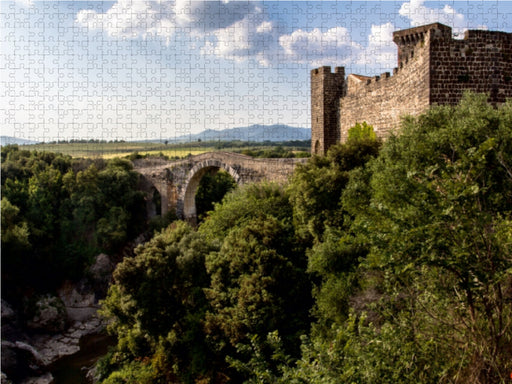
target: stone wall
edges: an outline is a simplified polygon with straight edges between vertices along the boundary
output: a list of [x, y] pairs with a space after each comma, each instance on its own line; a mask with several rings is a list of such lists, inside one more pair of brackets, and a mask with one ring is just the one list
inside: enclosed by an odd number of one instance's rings
[[432, 39], [430, 50], [431, 62], [431, 104], [457, 104], [465, 90], [489, 94], [489, 102], [494, 104], [504, 102], [507, 97], [512, 97], [512, 34], [501, 32], [471, 30], [466, 32], [463, 40], [443, 39]]
[[417, 115], [425, 111], [429, 105], [429, 46], [428, 40], [419, 40], [415, 46], [415, 50], [408, 50], [409, 57], [402, 56], [401, 68], [395, 69], [393, 75], [386, 73], [371, 78], [361, 76], [349, 75], [346, 96], [339, 100], [339, 122], [340, 138], [342, 142], [346, 141], [348, 134], [348, 129], [361, 122], [365, 121], [373, 126], [376, 133], [379, 137], [384, 137], [400, 127], [400, 120], [403, 115]]

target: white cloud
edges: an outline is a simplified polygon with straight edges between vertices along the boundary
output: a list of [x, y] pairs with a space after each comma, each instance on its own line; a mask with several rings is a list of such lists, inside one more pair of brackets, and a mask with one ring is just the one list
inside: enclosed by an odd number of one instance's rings
[[[281, 26], [276, 22], [272, 22], [260, 7], [254, 1], [162, 0], [117, 0], [111, 8], [104, 13], [88, 10], [81, 10], [75, 18], [78, 23], [92, 30], [103, 30], [114, 38], [133, 38], [153, 36], [164, 38], [169, 44], [177, 29], [196, 38], [196, 41], [202, 41], [202, 53], [239, 61], [249, 58], [253, 58], [266, 65], [280, 58], [291, 62], [319, 65], [326, 63], [338, 65], [346, 65], [352, 63], [384, 67], [392, 66], [396, 58], [396, 48], [392, 41], [393, 24], [372, 25], [366, 49], [352, 39], [347, 28], [339, 26], [323, 31], [318, 28], [308, 31], [299, 29], [289, 34], [280, 34]], [[413, 27], [434, 22], [439, 22], [452, 26], [455, 33], [462, 33], [467, 28], [464, 16], [448, 5], [438, 9], [426, 7], [423, 0], [410, 0], [404, 2], [399, 11], [400, 15], [408, 18]]]
[[393, 41], [392, 34], [396, 29], [392, 23], [389, 22], [381, 25], [371, 25], [371, 33], [368, 38], [368, 45], [357, 60], [358, 64], [362, 64], [375, 67], [386, 68], [392, 67], [396, 64], [397, 48]]
[[273, 28], [273, 26], [272, 22], [266, 21], [264, 21], [256, 28], [256, 32], [259, 33], [268, 33], [272, 32]]
[[248, 15], [258, 11], [254, 2], [250, 1], [211, 1], [205, 0], [201, 1], [193, 0], [176, 0], [173, 8], [176, 16], [176, 21], [179, 26], [198, 32], [208, 32], [226, 28], [242, 20]]
[[252, 56], [263, 64], [268, 65], [272, 52], [276, 51], [278, 36], [278, 29], [266, 16], [262, 10], [253, 1], [202, 1], [188, 0], [164, 1], [118, 0], [107, 12], [101, 13], [91, 10], [81, 10], [76, 17], [77, 23], [92, 30], [103, 30], [113, 38], [134, 38], [141, 37], [145, 38], [150, 35], [162, 37], [169, 43], [171, 38], [177, 30], [182, 31], [205, 41], [202, 53], [240, 61]]
[[209, 50], [203, 52], [218, 55], [216, 56], [227, 57], [246, 56], [251, 47], [250, 40], [250, 36], [247, 19], [244, 19], [233, 24], [225, 28], [216, 30], [213, 34], [215, 35], [216, 41], [208, 44]]
[[206, 43], [202, 51], [205, 54], [212, 54], [221, 57], [238, 61], [242, 61], [250, 57], [256, 59], [261, 65], [268, 66], [272, 60], [277, 51], [277, 34], [273, 27], [272, 23], [263, 20], [264, 15], [256, 13], [246, 17], [242, 20], [235, 23], [225, 28], [219, 29], [213, 32], [214, 39]]
[[81, 10], [76, 16], [76, 21], [80, 24], [92, 30], [104, 30], [110, 37], [120, 38], [124, 37], [129, 38], [146, 37], [149, 35], [155, 35], [168, 39], [173, 36], [175, 31], [174, 14], [170, 5], [168, 2], [154, 1], [128, 0], [119, 0], [105, 13], [101, 13], [91, 10]]
[[285, 57], [289, 60], [301, 63], [308, 63], [312, 65], [323, 65], [328, 62], [332, 62], [337, 65], [344, 64], [348, 64], [352, 59], [360, 54], [362, 46], [352, 40], [348, 30], [343, 27], [335, 27], [323, 32], [317, 28], [310, 31], [306, 31], [299, 29], [288, 35], [283, 35], [279, 37], [279, 42], [285, 53]]
[[194, 36], [204, 37], [206, 41], [204, 46], [201, 50], [203, 54], [213, 55], [227, 59], [242, 61], [252, 57], [262, 65], [269, 65], [276, 51], [278, 35], [278, 30], [263, 11], [253, 1], [203, 1], [177, 0], [175, 8], [177, 22], [180, 26], [187, 27]]
[[399, 15], [409, 18], [412, 27], [438, 22], [453, 27], [453, 32], [458, 35], [462, 34], [468, 27], [467, 23], [463, 14], [458, 13], [455, 9], [448, 5], [446, 5], [441, 9], [428, 8], [424, 4], [424, 0], [412, 0], [403, 3], [399, 11]]
[[14, 0], [16, 1], [14, 2], [23, 7], [31, 7], [33, 4], [33, 0]]

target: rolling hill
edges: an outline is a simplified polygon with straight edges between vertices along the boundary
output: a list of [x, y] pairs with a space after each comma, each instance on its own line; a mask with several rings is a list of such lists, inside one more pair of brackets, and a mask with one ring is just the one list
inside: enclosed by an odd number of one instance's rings
[[309, 140], [311, 137], [311, 131], [307, 128], [300, 128], [283, 125], [250, 125], [252, 126], [220, 130], [209, 129], [197, 134], [193, 134], [180, 136], [174, 139], [169, 139], [169, 142], [181, 142], [208, 141], [231, 141], [236, 140], [245, 141], [262, 142], [269, 141], [273, 142], [299, 140]]

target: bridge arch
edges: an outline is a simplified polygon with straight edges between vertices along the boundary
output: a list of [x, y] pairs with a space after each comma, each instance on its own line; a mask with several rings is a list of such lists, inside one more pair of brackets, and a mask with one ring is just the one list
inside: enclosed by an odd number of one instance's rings
[[150, 219], [156, 216], [162, 216], [162, 196], [160, 192], [155, 185], [151, 185], [147, 194], [146, 205], [147, 209], [147, 217]]
[[195, 196], [202, 177], [207, 173], [212, 172], [216, 172], [221, 169], [222, 169], [229, 173], [236, 183], [240, 185], [241, 178], [236, 169], [218, 160], [214, 159], [197, 163], [188, 173], [185, 181], [182, 195], [180, 199], [183, 205], [183, 217], [188, 220], [195, 220], [197, 217], [197, 211], [195, 201]]

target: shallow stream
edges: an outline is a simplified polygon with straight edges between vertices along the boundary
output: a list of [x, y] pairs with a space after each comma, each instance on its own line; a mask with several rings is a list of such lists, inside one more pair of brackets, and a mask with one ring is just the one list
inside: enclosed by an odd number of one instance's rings
[[90, 335], [83, 338], [80, 343], [80, 351], [72, 355], [67, 356], [54, 363], [50, 370], [55, 379], [54, 384], [87, 384], [86, 376], [87, 372], [94, 364], [97, 360], [108, 352], [108, 347], [115, 345], [115, 339], [107, 335]]

